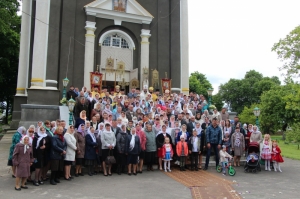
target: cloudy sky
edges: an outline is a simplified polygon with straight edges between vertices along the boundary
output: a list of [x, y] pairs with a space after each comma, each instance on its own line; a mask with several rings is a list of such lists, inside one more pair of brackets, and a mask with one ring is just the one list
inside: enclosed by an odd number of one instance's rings
[[290, 31], [300, 24], [300, 0], [204, 0], [188, 0], [189, 6], [189, 17], [190, 73], [196, 71], [206, 74], [207, 78], [212, 83], [216, 94], [220, 84], [225, 83], [231, 78], [243, 78], [246, 72], [252, 69], [260, 72], [265, 76], [279, 76], [282, 81], [283, 79], [278, 68], [282, 63], [277, 59], [277, 55], [271, 49], [274, 43], [278, 42], [280, 38], [284, 38]]

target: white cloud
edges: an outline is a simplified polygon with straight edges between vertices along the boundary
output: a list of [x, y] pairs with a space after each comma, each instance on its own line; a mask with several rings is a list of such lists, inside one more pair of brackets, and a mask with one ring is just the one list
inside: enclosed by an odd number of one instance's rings
[[208, 1], [202, 0], [189, 0], [189, 24], [190, 66], [190, 72], [198, 71], [205, 74], [214, 86], [215, 94], [218, 90], [219, 83], [225, 83], [231, 78], [243, 78], [246, 72], [253, 69], [261, 73], [265, 76], [279, 76], [282, 81], [281, 73], [278, 69], [282, 63], [277, 59], [277, 55], [271, 49], [274, 43], [278, 42], [280, 38], [284, 38], [290, 31], [300, 24], [299, 10], [300, 4], [300, 0], [250, 0], [246, 1], [236, 0], [212, 0]]

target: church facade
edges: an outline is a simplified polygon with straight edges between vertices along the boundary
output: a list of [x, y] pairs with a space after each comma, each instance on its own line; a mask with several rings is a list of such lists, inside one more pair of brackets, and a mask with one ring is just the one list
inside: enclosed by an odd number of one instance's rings
[[189, 89], [188, 28], [188, 9], [187, 0], [63, 0], [59, 1], [49, 0], [45, 1], [23, 0], [22, 7], [22, 22], [18, 79], [14, 104], [13, 120], [15, 125], [24, 115], [21, 110], [30, 105], [59, 106], [59, 100], [62, 96], [63, 85], [62, 80], [67, 77], [70, 81], [68, 86], [72, 85], [81, 89], [84, 85], [90, 90], [90, 72], [98, 71], [103, 74], [102, 79], [102, 84], [113, 87], [114, 82], [129, 82], [134, 79], [139, 80], [139, 87], [152, 87], [160, 89], [161, 85], [160, 79], [166, 76], [172, 80], [171, 90], [179, 92], [188, 93]]

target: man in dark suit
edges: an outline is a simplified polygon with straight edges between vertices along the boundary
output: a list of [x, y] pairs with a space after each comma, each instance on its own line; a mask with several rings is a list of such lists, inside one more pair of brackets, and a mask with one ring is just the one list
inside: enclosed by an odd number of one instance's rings
[[187, 125], [187, 130], [190, 135], [192, 135], [193, 130], [196, 126], [195, 120], [195, 116], [192, 116], [190, 119], [190, 121]]

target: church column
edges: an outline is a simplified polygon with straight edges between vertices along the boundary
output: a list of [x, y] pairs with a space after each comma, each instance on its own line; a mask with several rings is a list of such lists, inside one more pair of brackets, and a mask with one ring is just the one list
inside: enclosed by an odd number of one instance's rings
[[50, 9], [50, 0], [46, 0], [48, 1], [36, 1], [36, 10], [35, 29], [34, 40], [33, 53], [32, 70], [31, 89], [40, 89], [45, 87], [46, 70], [47, 64], [48, 42], [49, 19]]
[[[141, 30], [141, 35], [140, 35], [142, 40], [141, 41], [141, 59], [140, 76], [140, 86], [142, 90], [144, 85], [150, 86], [149, 85], [149, 46], [150, 44], [149, 39], [150, 35], [151, 37], [150, 30], [144, 29]], [[148, 69], [147, 79], [143, 78], [147, 75], [144, 74], [144, 68]]]
[[95, 40], [95, 36], [94, 32], [96, 29], [95, 24], [96, 26], [96, 22], [86, 21], [86, 25], [85, 27], [86, 31], [85, 38], [86, 38], [85, 43], [85, 51], [84, 70], [84, 86], [86, 86], [89, 91], [90, 89], [90, 72], [93, 72], [94, 64], [94, 49], [95, 45], [94, 44]]
[[17, 81], [16, 96], [25, 96], [27, 95], [26, 88], [28, 88], [28, 77], [29, 65], [30, 45], [31, 24], [31, 21], [32, 0], [24, 0], [22, 4], [22, 17], [21, 32], [20, 45], [19, 62], [18, 77]]
[[189, 92], [189, 47], [188, 20], [188, 0], [181, 0], [180, 13], [181, 16], [180, 17], [181, 41], [181, 87], [182, 91], [184, 94], [188, 94]]

